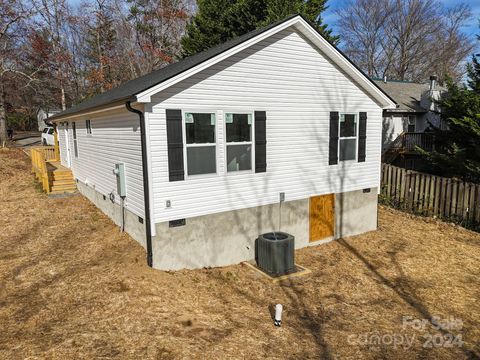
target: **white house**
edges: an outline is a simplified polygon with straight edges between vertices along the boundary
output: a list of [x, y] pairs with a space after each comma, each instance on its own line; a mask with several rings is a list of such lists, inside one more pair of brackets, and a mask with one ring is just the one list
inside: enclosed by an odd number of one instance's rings
[[388, 80], [386, 79], [373, 81], [398, 104], [396, 107], [391, 109], [386, 109], [384, 113], [383, 150], [387, 150], [398, 137], [405, 133], [423, 133], [431, 127], [430, 124], [441, 129], [442, 125], [440, 114], [440, 110], [435, 101], [440, 99], [445, 90], [444, 88], [437, 85], [437, 80], [436, 76], [430, 76], [430, 84], [405, 81]]
[[[80, 191], [119, 224], [146, 248], [149, 265], [159, 269], [197, 268], [237, 263], [254, 257], [254, 240], [261, 233], [280, 229], [295, 236], [297, 248], [377, 229], [377, 193], [380, 177], [383, 108], [395, 108], [395, 103], [339, 51], [322, 37], [305, 19], [298, 15], [248, 34], [129, 82], [56, 115], [53, 120], [58, 126], [62, 165], [71, 168]], [[126, 193], [122, 198], [122, 177], [114, 173], [115, 164], [124, 164]]]
[[44, 109], [40, 108], [37, 113], [37, 117], [38, 131], [43, 132], [43, 130], [48, 126], [45, 122], [46, 120], [60, 112], [60, 110]]

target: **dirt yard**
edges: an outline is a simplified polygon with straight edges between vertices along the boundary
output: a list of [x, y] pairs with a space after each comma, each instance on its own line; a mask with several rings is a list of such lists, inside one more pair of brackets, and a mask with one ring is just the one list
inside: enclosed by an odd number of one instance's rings
[[[332, 359], [405, 359], [412, 358], [451, 359], [479, 358], [480, 351], [480, 235], [449, 224], [415, 217], [381, 207], [379, 231], [297, 251], [297, 262], [311, 270], [311, 274], [275, 285], [245, 265], [192, 271], [164, 272], [147, 268], [143, 249], [127, 235], [121, 234], [113, 223], [83, 197], [48, 198], [38, 190], [29, 171], [29, 161], [21, 150], [0, 150], [0, 359], [46, 358], [51, 359], [94, 358], [161, 359], [196, 358], [219, 359], [233, 358]], [[270, 312], [275, 303], [282, 303], [285, 309], [282, 328], [274, 328]], [[435, 327], [429, 320], [436, 317], [442, 318], [442, 328]]]

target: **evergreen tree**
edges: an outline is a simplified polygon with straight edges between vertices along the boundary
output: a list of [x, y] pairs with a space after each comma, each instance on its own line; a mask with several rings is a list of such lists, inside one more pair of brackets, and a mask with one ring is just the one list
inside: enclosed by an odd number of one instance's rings
[[445, 176], [458, 177], [470, 182], [480, 183], [480, 93], [478, 90], [480, 75], [480, 67], [470, 66], [468, 83], [471, 87], [471, 89], [464, 86], [460, 86], [454, 83], [450, 79], [447, 83], [447, 94], [445, 98], [439, 101], [442, 112], [442, 121], [445, 121], [448, 126], [447, 130], [434, 128], [436, 148], [433, 152], [420, 151], [433, 166], [435, 172]]
[[[480, 94], [480, 63], [479, 58], [480, 60], [480, 55], [476, 55], [472, 56], [472, 61], [467, 67], [467, 74], [469, 79], [467, 82], [469, 87], [478, 94]], [[480, 35], [478, 38], [479, 38], [480, 41]]]
[[308, 0], [306, 1], [302, 0], [298, 1], [294, 0], [269, 0], [267, 3], [267, 16], [261, 25], [264, 26], [281, 20], [292, 14], [301, 14], [315, 26], [320, 32], [323, 35], [332, 43], [338, 43], [338, 36], [333, 36], [331, 31], [323, 21], [321, 15], [328, 7], [326, 4], [328, 0]]
[[228, 40], [281, 20], [292, 14], [301, 14], [306, 18], [331, 42], [337, 42], [338, 38], [331, 35], [331, 31], [322, 22], [321, 13], [327, 9], [326, 0], [202, 0], [198, 0], [198, 11], [191, 22], [187, 27], [186, 35], [182, 38], [183, 55], [188, 56], [203, 51]]

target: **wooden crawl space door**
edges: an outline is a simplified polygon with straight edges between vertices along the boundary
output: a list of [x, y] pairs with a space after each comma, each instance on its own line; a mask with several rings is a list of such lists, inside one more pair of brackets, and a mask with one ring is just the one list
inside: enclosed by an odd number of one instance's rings
[[309, 212], [309, 241], [312, 242], [334, 236], [334, 216], [335, 212], [334, 210], [335, 198], [333, 194], [310, 197]]

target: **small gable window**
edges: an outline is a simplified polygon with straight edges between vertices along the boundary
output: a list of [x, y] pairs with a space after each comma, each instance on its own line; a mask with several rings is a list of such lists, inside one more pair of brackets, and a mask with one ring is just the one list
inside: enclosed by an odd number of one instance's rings
[[340, 114], [339, 121], [339, 161], [356, 160], [357, 140], [357, 114]]

